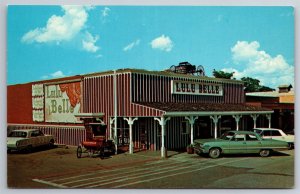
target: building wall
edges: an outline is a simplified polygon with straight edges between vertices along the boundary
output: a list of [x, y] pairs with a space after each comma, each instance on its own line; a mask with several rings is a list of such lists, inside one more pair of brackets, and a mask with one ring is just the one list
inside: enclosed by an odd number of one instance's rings
[[[96, 112], [101, 112], [105, 113], [104, 118], [104, 122], [109, 125], [109, 118], [114, 116], [114, 89], [113, 84], [114, 74], [109, 75], [103, 75], [99, 76], [87, 77], [83, 80], [83, 112], [91, 113]], [[117, 73], [117, 116], [121, 117], [136, 116], [160, 116], [163, 112], [158, 110], [133, 103], [131, 99], [131, 92], [132, 88], [130, 88], [131, 78], [131, 73]]]
[[32, 94], [31, 90], [32, 86], [29, 82], [28, 84], [21, 84], [9, 86], [7, 88], [7, 122], [10, 123], [22, 123], [33, 124], [32, 111]]
[[33, 121], [32, 90], [32, 85], [37, 84], [43, 84], [68, 81], [74, 79], [80, 78], [78, 75], [73, 77], [65, 78], [53, 80], [44, 81], [13, 85], [7, 86], [7, 114], [8, 132], [15, 129], [41, 129], [44, 133], [53, 135], [56, 139], [56, 143], [70, 145], [78, 145], [81, 141], [85, 139], [85, 130], [82, 123], [63, 123], [41, 122], [37, 122]]
[[197, 82], [202, 83], [220, 83], [220, 81], [199, 80], [202, 78], [198, 80], [187, 78], [170, 77], [168, 76], [152, 75], [133, 73], [132, 76], [132, 84], [131, 82], [132, 91], [131, 93], [133, 102], [174, 102], [205, 103], [244, 103], [245, 101], [243, 88], [243, 84], [237, 83], [222, 83], [224, 92], [223, 96], [211, 96], [193, 95], [189, 95], [171, 94], [171, 80], [176, 80]]

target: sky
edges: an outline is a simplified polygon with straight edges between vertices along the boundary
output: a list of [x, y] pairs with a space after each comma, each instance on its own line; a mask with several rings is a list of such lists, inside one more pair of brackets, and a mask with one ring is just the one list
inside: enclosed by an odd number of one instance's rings
[[134, 68], [150, 70], [164, 70], [183, 61], [187, 61], [196, 66], [202, 65], [207, 76], [212, 76], [213, 69], [234, 73], [234, 78], [249, 77], [259, 79], [263, 85], [275, 88], [283, 84], [294, 84], [294, 8], [289, 6], [249, 7], [167, 6], [9, 6], [7, 17], [7, 83], [8, 85], [55, 78], [125, 68]]

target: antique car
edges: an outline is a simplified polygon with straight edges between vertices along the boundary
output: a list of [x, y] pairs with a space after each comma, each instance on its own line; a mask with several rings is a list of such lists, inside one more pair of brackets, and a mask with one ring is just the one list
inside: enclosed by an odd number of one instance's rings
[[268, 128], [253, 128], [254, 132], [258, 133], [263, 139], [271, 139], [284, 141], [288, 143], [289, 147], [289, 149], [292, 149], [294, 146], [294, 135], [288, 135], [281, 130], [282, 129]]
[[31, 151], [32, 149], [33, 148], [47, 145], [51, 147], [54, 145], [54, 137], [51, 135], [47, 135], [42, 132], [42, 131], [35, 129], [25, 129], [23, 130], [12, 130], [10, 134], [8, 135], [7, 140], [7, 151], [10, 152], [14, 150], [17, 151], [23, 151], [21, 150]]
[[85, 126], [89, 126], [86, 128], [87, 134], [87, 136], [85, 140], [79, 143], [76, 154], [77, 158], [81, 158], [86, 156], [90, 157], [94, 157], [98, 156], [102, 159], [104, 158], [105, 154], [109, 154], [110, 155], [115, 154], [116, 150], [116, 147], [113, 140], [108, 138], [107, 135], [107, 126], [94, 121], [92, 123], [91, 121]]
[[222, 154], [244, 154], [257, 153], [261, 155], [259, 156], [265, 157], [269, 156], [272, 151], [288, 150], [288, 143], [281, 141], [269, 139], [262, 139], [258, 133], [247, 131], [228, 131], [223, 134], [220, 138], [216, 139], [198, 139], [194, 141], [194, 147], [195, 151], [198, 155], [202, 154], [208, 154], [212, 158], [218, 158]]
[[104, 138], [106, 137], [94, 137], [94, 138], [89, 140], [83, 141], [78, 145], [77, 150], [77, 158], [81, 158], [84, 152], [85, 154], [86, 152], [87, 156], [91, 157], [95, 155], [99, 155], [101, 159], [103, 159], [105, 153], [114, 154], [115, 154], [115, 145], [113, 141], [114, 140], [108, 140]]

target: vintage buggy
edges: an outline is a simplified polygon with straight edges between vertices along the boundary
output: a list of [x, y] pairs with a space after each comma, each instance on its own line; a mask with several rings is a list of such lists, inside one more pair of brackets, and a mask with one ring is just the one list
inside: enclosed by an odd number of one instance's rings
[[115, 146], [114, 141], [106, 138], [106, 128], [102, 128], [101, 125], [91, 125], [90, 129], [91, 135], [87, 136], [87, 140], [86, 141], [82, 141], [81, 144], [78, 145], [77, 150], [77, 158], [81, 158], [84, 154], [89, 157], [94, 157], [98, 156], [102, 159], [104, 158], [105, 154], [115, 154]]

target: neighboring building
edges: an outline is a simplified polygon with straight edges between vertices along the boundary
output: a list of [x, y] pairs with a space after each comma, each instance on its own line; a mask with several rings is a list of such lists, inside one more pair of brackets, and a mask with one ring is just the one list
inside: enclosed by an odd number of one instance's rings
[[[246, 93], [246, 101], [248, 105], [252, 105], [260, 107], [267, 108], [274, 110], [274, 114], [272, 114], [272, 127], [277, 128], [279, 128], [286, 132], [294, 132], [294, 90], [292, 90], [292, 86], [290, 85], [280, 85], [277, 91], [263, 92], [258, 92]], [[264, 125], [264, 123], [263, 118], [258, 122]]]
[[246, 125], [244, 118], [249, 117], [253, 118], [251, 122], [255, 127], [257, 117], [266, 117], [270, 121], [273, 111], [267, 108], [248, 105], [245, 104], [244, 86], [242, 81], [205, 77], [201, 67], [199, 76], [168, 71], [152, 71], [133, 69], [121, 69], [114, 71], [110, 71], [36, 82], [8, 86], [8, 127], [13, 128], [38, 128], [47, 133], [53, 134], [57, 138], [59, 143], [78, 145], [82, 140], [101, 135], [101, 129], [107, 129], [106, 137], [115, 139], [119, 146], [131, 144], [129, 153], [133, 153], [133, 148], [140, 149], [161, 150], [164, 157], [165, 146], [169, 149], [182, 149], [192, 142], [194, 138], [206, 138], [217, 137], [226, 130], [244, 129]]

